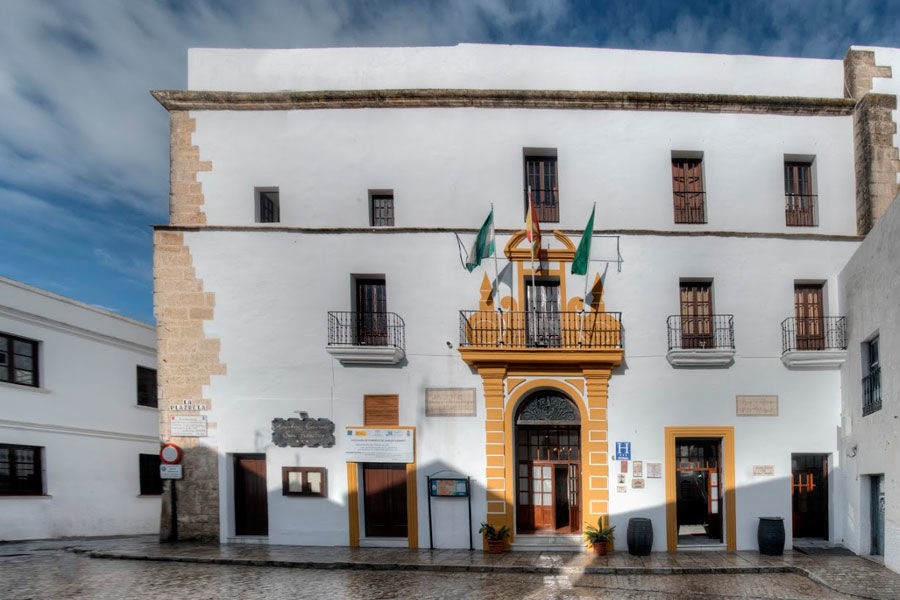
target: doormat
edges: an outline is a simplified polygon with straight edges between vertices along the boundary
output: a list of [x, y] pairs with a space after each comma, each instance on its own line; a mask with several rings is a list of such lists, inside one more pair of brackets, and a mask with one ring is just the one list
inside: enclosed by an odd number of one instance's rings
[[855, 556], [853, 552], [843, 547], [839, 546], [826, 547], [822, 546], [800, 546], [796, 545], [792, 548], [796, 551], [809, 556]]

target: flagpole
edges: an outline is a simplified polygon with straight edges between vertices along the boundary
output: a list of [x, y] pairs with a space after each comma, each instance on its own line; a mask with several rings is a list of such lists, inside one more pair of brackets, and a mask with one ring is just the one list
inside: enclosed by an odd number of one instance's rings
[[498, 316], [500, 340], [501, 347], [504, 343], [503, 323], [502, 310], [500, 306], [499, 291], [500, 282], [499, 277], [499, 272], [497, 252], [496, 225], [494, 220], [495, 216], [493, 212], [494, 210], [494, 206], [491, 202], [491, 213], [493, 233], [493, 250], [495, 266], [495, 282], [496, 290], [494, 298], [495, 306], [498, 312]]
[[[532, 289], [532, 293], [529, 294], [531, 307], [533, 312], [534, 305], [535, 279], [534, 252], [534, 244], [532, 239], [530, 244], [531, 252], [531, 269]], [[534, 207], [533, 203], [531, 187], [529, 183], [528, 188], [529, 212], [531, 216], [531, 221], [529, 224], [530, 229], [529, 233], [529, 237], [531, 236], [534, 228], [533, 224], [535, 216], [533, 211]]]

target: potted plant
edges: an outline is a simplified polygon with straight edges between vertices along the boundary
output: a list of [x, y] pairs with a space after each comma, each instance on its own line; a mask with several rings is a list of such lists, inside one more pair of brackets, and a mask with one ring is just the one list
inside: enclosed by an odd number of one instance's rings
[[596, 554], [601, 556], [607, 554], [609, 545], [612, 544], [615, 526], [608, 528], [604, 528], [602, 522], [598, 519], [597, 527], [585, 522], [584, 533], [587, 542], [591, 544]]
[[504, 525], [498, 529], [486, 522], [482, 522], [479, 531], [487, 541], [488, 553], [502, 553], [506, 548], [506, 540], [510, 534], [508, 527]]

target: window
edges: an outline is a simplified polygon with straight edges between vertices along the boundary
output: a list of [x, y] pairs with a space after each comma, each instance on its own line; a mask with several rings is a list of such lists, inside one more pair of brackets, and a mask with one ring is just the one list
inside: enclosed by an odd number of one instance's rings
[[137, 404], [141, 406], [154, 407], [158, 407], [157, 396], [157, 371], [146, 367], [137, 366]]
[[785, 159], [784, 166], [785, 201], [786, 226], [816, 226], [816, 197], [814, 190], [812, 176], [812, 160], [789, 160]]
[[680, 303], [682, 348], [687, 349], [714, 348], [712, 320], [711, 282], [697, 281], [682, 281], [680, 285]]
[[280, 222], [279, 194], [278, 188], [256, 188], [256, 222], [261, 223], [276, 223]]
[[140, 495], [158, 495], [162, 494], [162, 481], [160, 477], [160, 459], [158, 455], [154, 454], [139, 454]]
[[863, 343], [863, 359], [864, 363], [863, 367], [864, 376], [862, 380], [863, 394], [863, 406], [862, 410], [863, 416], [868, 415], [881, 409], [882, 405], [882, 400], [880, 382], [879, 337], [876, 336], [867, 342]]
[[558, 188], [557, 159], [555, 150], [534, 151], [526, 151], [525, 158], [525, 213], [528, 208], [528, 192], [530, 188], [538, 221], [542, 223], [559, 223], [559, 207]]
[[388, 336], [385, 280], [381, 278], [367, 278], [355, 279], [356, 297], [356, 308], [357, 316], [356, 323], [357, 345], [386, 345]]
[[394, 226], [394, 197], [392, 191], [370, 191], [370, 222], [372, 226]]
[[682, 224], [701, 224], [706, 223], [705, 208], [705, 196], [702, 169], [702, 156], [698, 155], [690, 156], [677, 156], [673, 152], [672, 163], [672, 173], [674, 204], [674, 222]]
[[0, 381], [35, 387], [39, 387], [38, 366], [38, 342], [4, 333], [0, 333]]
[[282, 467], [283, 496], [302, 496], [323, 497], [327, 497], [327, 490], [326, 469], [321, 467]]
[[0, 444], [0, 495], [44, 495], [42, 467], [42, 447], [36, 447], [4, 444]]
[[399, 403], [398, 396], [394, 395], [366, 395], [364, 398], [364, 427], [395, 427], [399, 425]]

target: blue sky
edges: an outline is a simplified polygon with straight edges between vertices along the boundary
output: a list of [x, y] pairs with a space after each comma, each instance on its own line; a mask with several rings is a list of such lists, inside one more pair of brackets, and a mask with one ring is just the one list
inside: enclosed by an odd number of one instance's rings
[[564, 45], [834, 58], [841, 58], [851, 44], [900, 46], [900, 2], [851, 0], [790, 2], [785, 0], [619, 2], [508, 0], [375, 1], [371, 0], [270, 1], [112, 0], [0, 0], [0, 270], [0, 274], [152, 323], [152, 225], [167, 222], [168, 124], [166, 112], [147, 94], [149, 89], [184, 88], [186, 81], [186, 50], [190, 47], [280, 47], [442, 45], [468, 42]]

